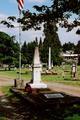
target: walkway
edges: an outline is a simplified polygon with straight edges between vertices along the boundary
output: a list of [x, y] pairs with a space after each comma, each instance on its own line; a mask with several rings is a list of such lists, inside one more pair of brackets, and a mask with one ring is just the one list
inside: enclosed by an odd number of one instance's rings
[[78, 86], [65, 85], [61, 83], [49, 83], [48, 81], [47, 85], [48, 83], [48, 87], [54, 91], [63, 92], [73, 96], [77, 96], [80, 97], [80, 87]]
[[[78, 96], [80, 97], [80, 87], [78, 86], [65, 85], [61, 83], [50, 82], [46, 82], [46, 83], [50, 89], [52, 89], [54, 91], [63, 92], [69, 94], [69, 95]], [[2, 77], [2, 79], [0, 76], [0, 86], [11, 86], [9, 85], [13, 86], [14, 82], [15, 81], [9, 78]], [[25, 80], [25, 82], [26, 82], [26, 81]], [[0, 94], [1, 94], [1, 93], [0, 92]]]

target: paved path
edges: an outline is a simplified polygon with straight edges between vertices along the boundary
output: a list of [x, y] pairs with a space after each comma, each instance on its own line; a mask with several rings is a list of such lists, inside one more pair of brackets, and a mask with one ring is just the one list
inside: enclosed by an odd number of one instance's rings
[[14, 83], [13, 79], [12, 79], [8, 77], [7, 78], [5, 77], [1, 77], [0, 75], [0, 86], [7, 86], [15, 84]]
[[48, 87], [55, 91], [63, 92], [68, 94], [71, 95], [80, 97], [80, 87], [78, 86], [65, 85], [61, 83], [49, 83], [48, 81], [47, 85], [48, 83]]
[[[67, 85], [61, 84], [63, 83], [57, 83], [53, 82], [49, 83], [51, 82], [46, 82], [46, 83], [50, 89], [52, 89], [54, 91], [62, 92], [75, 96], [79, 96], [80, 98], [80, 87], [78, 86], [74, 87], [76, 86]], [[6, 77], [8, 78], [2, 77], [0, 77], [0, 86], [11, 86], [9, 85], [13, 86], [14, 84], [14, 80], [10, 79], [12, 78]], [[0, 93], [1, 95], [2, 93], [3, 92]], [[25, 82], [26, 84], [26, 81]]]

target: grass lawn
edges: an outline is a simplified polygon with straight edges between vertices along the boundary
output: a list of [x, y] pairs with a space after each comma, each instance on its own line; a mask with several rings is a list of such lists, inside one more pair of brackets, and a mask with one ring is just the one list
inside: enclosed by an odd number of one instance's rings
[[7, 97], [12, 95], [12, 93], [10, 91], [11, 86], [2, 86], [4, 87], [0, 87], [0, 90], [4, 96], [8, 96]]
[[[43, 81], [52, 82], [56, 82], [70, 85], [79, 86], [80, 86], [80, 66], [78, 66], [77, 71], [78, 69], [77, 76], [77, 80], [73, 80], [71, 76], [71, 67], [68, 65], [66, 65], [64, 69], [64, 70], [63, 72], [63, 68], [58, 66], [56, 68], [56, 65], [53, 69], [53, 71], [54, 71], [58, 74], [56, 75], [42, 75], [42, 79]], [[14, 70], [16, 71], [11, 70], [13, 71], [8, 71], [0, 70], [0, 78], [2, 77], [11, 78], [13, 79], [18, 78], [18, 73], [16, 73], [20, 71], [18, 70]], [[71, 108], [69, 112], [70, 113], [71, 113], [72, 110], [72, 114], [67, 114], [69, 115], [63, 120], [80, 120], [80, 114], [78, 113], [74, 113], [74, 109], [75, 110], [78, 108], [73, 109]], [[30, 80], [31, 79], [31, 75], [32, 73], [27, 69], [22, 69], [22, 79], [26, 80]], [[5, 95], [9, 97], [12, 93], [10, 93], [9, 88], [10, 90], [10, 86], [6, 86], [4, 87], [0, 87], [0, 89]], [[3, 114], [0, 116], [0, 120], [7, 120], [6, 118]], [[76, 107], [75, 105], [73, 108]], [[80, 105], [79, 108], [80, 110]], [[64, 78], [63, 76], [64, 74]]]
[[[72, 85], [76, 86], [77, 84], [79, 87], [80, 83], [80, 66], [77, 67], [77, 75], [76, 76], [77, 80], [73, 80], [71, 76], [71, 66], [69, 65], [65, 65], [64, 68], [61, 66], [55, 66], [53, 69], [53, 71], [57, 73], [57, 75], [42, 75], [42, 79], [43, 81], [52, 82], [64, 83], [65, 84]], [[19, 70], [18, 69], [16, 70], [8, 71], [0, 70], [0, 79], [2, 77], [11, 78], [12, 79], [19, 78]], [[32, 75], [32, 72], [27, 69], [22, 69], [22, 75], [21, 75], [23, 80], [31, 80], [32, 76], [31, 78]]]
[[74, 115], [66, 118], [63, 120], [80, 120], [80, 115], [76, 114], [74, 114]]
[[[19, 69], [15, 70], [8, 71], [2, 70], [0, 70], [0, 77], [4, 77], [13, 79], [18, 78], [19, 78]], [[21, 75], [22, 79], [26, 80], [31, 79], [31, 72], [27, 69], [22, 69], [22, 74]]]

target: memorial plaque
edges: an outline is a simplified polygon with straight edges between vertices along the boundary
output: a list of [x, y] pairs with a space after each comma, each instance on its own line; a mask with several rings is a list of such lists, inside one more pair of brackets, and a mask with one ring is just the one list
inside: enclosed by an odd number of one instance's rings
[[64, 96], [60, 93], [47, 93], [43, 95], [48, 99], [59, 98], [64, 98]]

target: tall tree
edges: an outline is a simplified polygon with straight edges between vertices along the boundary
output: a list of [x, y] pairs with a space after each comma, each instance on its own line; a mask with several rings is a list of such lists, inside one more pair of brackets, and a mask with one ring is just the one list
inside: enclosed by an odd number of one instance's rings
[[11, 64], [15, 64], [15, 63], [18, 59], [18, 57], [17, 57], [19, 53], [18, 54], [19, 50], [19, 46], [17, 42], [16, 43], [13, 36], [11, 37], [7, 34], [3, 32], [0, 32], [0, 56], [1, 56], [0, 60], [1, 64], [8, 64], [10, 67]]
[[[27, 11], [23, 11], [23, 15], [22, 19], [18, 18], [20, 19], [16, 20], [22, 24], [22, 30], [27, 30], [33, 28], [36, 30], [40, 30], [41, 27], [40, 26], [41, 23], [45, 23], [46, 26], [45, 27], [47, 26], [48, 34], [47, 32], [47, 36], [46, 33], [45, 34], [46, 37], [45, 38], [44, 42], [46, 40], [47, 42], [47, 38], [49, 41], [52, 37], [52, 34], [54, 34], [56, 27], [55, 28], [56, 23], [61, 23], [59, 24], [63, 27], [65, 27], [69, 29], [66, 31], [70, 31], [71, 30], [78, 25], [80, 25], [80, 23], [77, 18], [75, 21], [74, 19], [73, 24], [69, 24], [68, 21], [69, 16], [70, 18], [70, 13], [76, 13], [78, 16], [80, 13], [80, 0], [50, 0], [52, 1], [52, 5], [48, 7], [48, 6], [43, 5], [41, 6], [36, 6], [35, 4], [34, 8], [38, 11], [38, 15], [37, 13], [33, 13], [28, 10]], [[11, 23], [4, 21], [0, 22], [4, 24], [5, 24], [9, 27], [14, 27], [11, 24]], [[15, 19], [16, 18], [12, 19], [12, 17], [8, 17], [9, 20], [13, 20], [14, 21]], [[56, 38], [58, 38], [57, 33], [56, 34]], [[59, 51], [57, 48], [56, 51]], [[54, 46], [56, 44], [55, 42]], [[44, 59], [43, 61], [45, 61]], [[79, 17], [80, 19], [80, 16]], [[44, 31], [45, 32], [45, 29]], [[49, 43], [50, 45], [50, 42]]]
[[[40, 36], [39, 45], [39, 46], [40, 58], [42, 58], [42, 53], [43, 55], [42, 51], [43, 53], [42, 48], [43, 50], [43, 45], [42, 38]], [[42, 59], [41, 60], [42, 62]]]
[[35, 41], [37, 47], [38, 44], [38, 38], [36, 36]]
[[36, 29], [40, 29], [39, 23], [40, 25], [42, 22], [53, 21], [57, 22], [62, 21], [64, 27], [70, 28], [70, 31], [73, 27], [77, 27], [75, 26], [80, 25], [80, 21], [78, 21], [80, 17], [79, 15], [79, 18], [73, 21], [73, 24], [68, 24], [68, 22], [65, 22], [65, 17], [67, 20], [70, 16], [70, 13], [76, 13], [78, 16], [80, 13], [80, 0], [49, 0], [52, 1], [51, 7], [50, 5], [49, 7], [45, 5], [39, 6], [35, 5], [34, 8], [39, 12], [37, 13], [33, 13], [28, 10], [27, 11], [23, 11], [23, 15], [22, 19], [18, 18], [20, 19], [17, 19], [13, 16], [8, 17], [8, 20], [10, 20], [10, 22], [4, 20], [0, 22], [3, 24], [8, 26], [6, 27], [14, 27], [13, 23], [12, 25], [11, 23], [11, 19], [13, 22], [17, 20], [17, 22], [19, 22], [23, 25], [22, 28], [23, 30], [27, 30], [31, 28], [34, 28], [36, 31]]
[[22, 64], [26, 64], [27, 62], [27, 54], [28, 56], [27, 50], [27, 46], [26, 41], [25, 41], [22, 46], [21, 50], [22, 56]]
[[60, 47], [61, 49], [61, 44], [59, 40], [58, 34], [56, 33], [57, 29], [56, 24], [54, 23], [50, 24], [52, 23], [48, 23], [44, 25], [44, 28], [45, 38], [43, 42], [43, 46], [42, 59], [43, 62], [48, 62], [48, 55], [49, 47], [51, 47], [51, 50], [52, 60], [54, 63], [55, 64], [60, 64], [59, 61], [60, 61], [59, 57]]
[[27, 63], [28, 64], [32, 64], [34, 52], [35, 47], [37, 46], [37, 42], [35, 41], [31, 42], [30, 41], [27, 45], [25, 41], [24, 44], [22, 46], [22, 56], [23, 58], [22, 57], [23, 61], [22, 61], [25, 65]]

